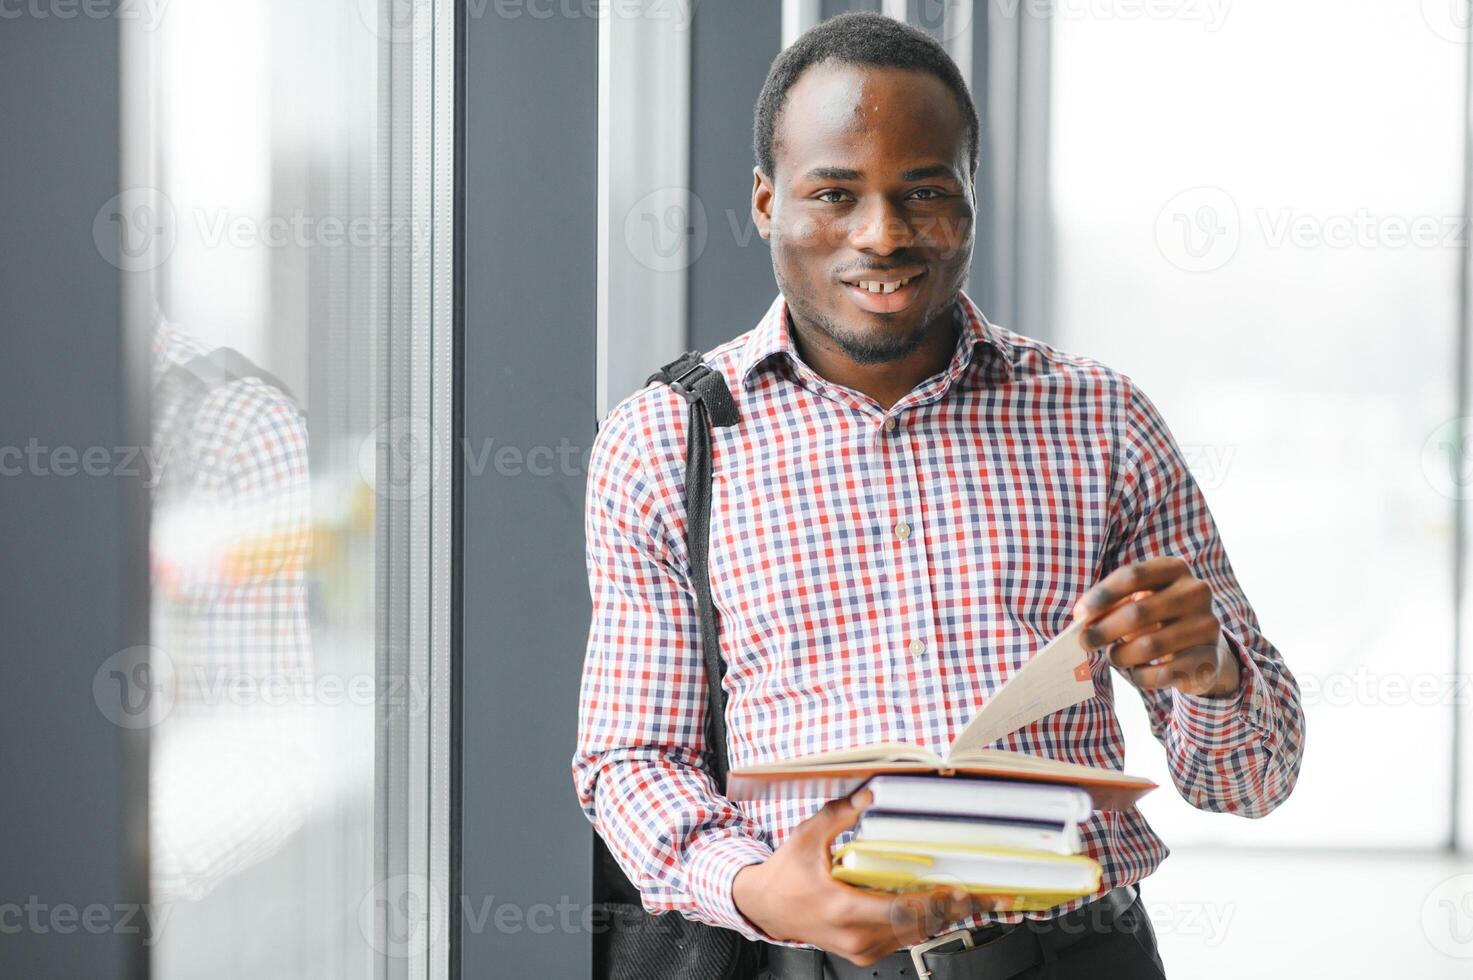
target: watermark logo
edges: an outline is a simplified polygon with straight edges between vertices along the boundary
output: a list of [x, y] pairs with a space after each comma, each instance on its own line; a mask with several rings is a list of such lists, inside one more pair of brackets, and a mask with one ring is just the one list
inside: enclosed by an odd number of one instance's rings
[[1445, 956], [1458, 959], [1473, 959], [1473, 873], [1464, 873], [1447, 878], [1431, 890], [1422, 904], [1421, 922], [1423, 933], [1430, 945]]
[[1182, 444], [1181, 449], [1183, 461], [1200, 487], [1205, 490], [1218, 490], [1226, 484], [1237, 453], [1237, 446], [1232, 444]]
[[1433, 430], [1424, 443], [1421, 452], [1421, 464], [1424, 477], [1436, 492], [1447, 498], [1457, 500], [1469, 499], [1473, 494], [1473, 417], [1456, 417], [1446, 421]]
[[997, 0], [997, 6], [1003, 18], [1012, 19], [1020, 15], [1054, 21], [1143, 21], [1200, 23], [1206, 32], [1214, 33], [1222, 27], [1228, 15], [1232, 0]]
[[441, 477], [447, 455], [439, 446], [429, 421], [420, 417], [397, 417], [380, 424], [360, 445], [359, 458], [360, 474], [367, 485], [383, 498], [401, 501], [419, 498], [428, 492], [435, 481]]
[[1213, 272], [1232, 261], [1245, 237], [1251, 234], [1254, 245], [1267, 249], [1342, 250], [1456, 249], [1468, 245], [1468, 222], [1460, 215], [1378, 213], [1364, 207], [1335, 212], [1310, 212], [1287, 206], [1260, 206], [1241, 211], [1235, 197], [1222, 188], [1206, 186], [1185, 191], [1172, 198], [1156, 217], [1155, 232], [1158, 250], [1174, 266], [1187, 272]]
[[361, 21], [376, 38], [392, 43], [410, 43], [428, 38], [433, 26], [433, 0], [357, 0], [357, 9]]
[[121, 650], [107, 658], [94, 673], [92, 684], [93, 696], [99, 710], [109, 721], [123, 728], [138, 729], [151, 727], [163, 721], [173, 710], [176, 698], [177, 681], [174, 663], [164, 650], [147, 646], [136, 646]]
[[31, 894], [25, 902], [11, 901], [0, 903], [0, 935], [10, 936], [25, 933], [32, 935], [72, 935], [80, 932], [90, 935], [119, 935], [140, 936], [143, 945], [151, 947], [161, 940], [164, 927], [173, 910], [172, 904], [96, 903], [80, 906], [70, 903], [51, 903]]
[[1322, 706], [1337, 708], [1352, 705], [1398, 707], [1404, 706], [1427, 707], [1461, 706], [1471, 703], [1470, 688], [1473, 684], [1473, 674], [1463, 673], [1403, 672], [1377, 672], [1362, 664], [1353, 670], [1328, 672], [1321, 674], [1302, 672], [1297, 675], [1303, 705], [1307, 707]]
[[943, 43], [951, 42], [971, 29], [974, 4], [965, 0], [922, 0], [919, 6], [918, 15], [919, 22], [932, 28], [934, 36]]
[[640, 265], [655, 272], [675, 272], [687, 268], [699, 259], [706, 246], [708, 235], [707, 215], [702, 201], [688, 189], [681, 187], [667, 187], [653, 191], [636, 201], [626, 214], [623, 231], [626, 248]]
[[1443, 39], [1455, 43], [1468, 44], [1470, 36], [1470, 19], [1473, 19], [1473, 4], [1468, 0], [1421, 0], [1420, 4], [1422, 17], [1431, 30]]
[[334, 214], [314, 215], [299, 209], [290, 213], [261, 216], [233, 212], [223, 208], [197, 208], [192, 211], [192, 229], [198, 242], [206, 248], [214, 249], [226, 246], [239, 249], [256, 248], [341, 248], [364, 249], [390, 247], [405, 249], [417, 256], [425, 254], [431, 242], [431, 235], [425, 222], [408, 218], [383, 219], [365, 214], [346, 218]]
[[144, 31], [152, 32], [160, 26], [165, 9], [172, 0], [0, 0], [0, 21], [24, 18], [40, 20], [71, 20], [79, 18], [90, 20], [116, 19], [120, 21], [137, 22]]
[[1174, 266], [1188, 272], [1210, 272], [1222, 268], [1234, 257], [1241, 242], [1241, 216], [1235, 199], [1219, 186], [1200, 186], [1179, 193], [1168, 202], [1158, 215], [1155, 225], [1156, 243], [1161, 254]]
[[360, 932], [373, 949], [383, 955], [396, 959], [404, 959], [421, 956], [439, 940], [438, 934], [446, 920], [442, 900], [424, 876], [415, 874], [400, 874], [385, 880], [363, 897], [357, 909]]
[[[525, 19], [535, 21], [615, 18], [654, 21], [672, 21], [677, 31], [689, 30], [699, 0], [465, 0], [463, 17], [470, 22], [489, 17], [512, 21]], [[428, 37], [434, 26], [435, 0], [357, 0], [359, 18], [374, 36], [391, 43], [411, 43]]]
[[106, 201], [95, 215], [92, 229], [94, 242], [100, 255], [110, 264], [125, 272], [142, 272], [156, 269], [170, 257], [177, 242], [178, 231], [175, 210], [169, 198], [157, 189], [149, 187], [135, 187], [123, 191]]

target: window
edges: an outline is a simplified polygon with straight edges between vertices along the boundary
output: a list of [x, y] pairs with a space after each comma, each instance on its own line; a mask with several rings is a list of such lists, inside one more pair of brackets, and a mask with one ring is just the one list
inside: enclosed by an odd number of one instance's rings
[[126, 94], [139, 116], [127, 131], [132, 172], [111, 219], [127, 228], [121, 261], [148, 294], [137, 328], [150, 334], [153, 452], [151, 661], [119, 723], [149, 727], [151, 900], [163, 918], [151, 955], [154, 977], [444, 977], [448, 962], [449, 609], [450, 531], [452, 4], [291, 0], [238, 4], [175, 0], [154, 20], [125, 30]]
[[[1456, 415], [1456, 367], [1466, 51], [1458, 25], [1431, 16], [1455, 5], [1243, 0], [1229, 5], [1169, 4], [1158, 9], [1061, 5], [1054, 21], [1053, 185], [1058, 344], [1126, 371], [1160, 407], [1192, 464], [1267, 637], [1283, 651], [1304, 692], [1309, 731], [1300, 783], [1290, 802], [1259, 824], [1200, 817], [1169, 791], [1152, 795], [1142, 809], [1172, 844], [1211, 841], [1334, 846], [1440, 846], [1449, 839], [1452, 788], [1454, 495], [1425, 459]], [[1128, 689], [1119, 700], [1130, 733], [1127, 767], [1165, 781], [1165, 767]]]

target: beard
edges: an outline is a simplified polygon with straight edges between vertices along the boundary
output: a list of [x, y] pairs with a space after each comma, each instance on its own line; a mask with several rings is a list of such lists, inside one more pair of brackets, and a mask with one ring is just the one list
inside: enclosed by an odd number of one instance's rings
[[922, 345], [932, 330], [934, 321], [927, 321], [905, 333], [897, 335], [878, 331], [866, 332], [849, 327], [820, 314], [810, 317], [815, 326], [836, 343], [852, 361], [862, 364], [881, 364], [899, 360], [912, 353]]
[[804, 298], [795, 297], [779, 273], [778, 284], [788, 304], [789, 328], [795, 308], [806, 322], [810, 323], [830, 339], [854, 362], [867, 365], [882, 364], [897, 361], [911, 354], [921, 346], [935, 329], [946, 329], [951, 320], [946, 314], [929, 315], [917, 326], [903, 333], [858, 328], [838, 321], [818, 310]]

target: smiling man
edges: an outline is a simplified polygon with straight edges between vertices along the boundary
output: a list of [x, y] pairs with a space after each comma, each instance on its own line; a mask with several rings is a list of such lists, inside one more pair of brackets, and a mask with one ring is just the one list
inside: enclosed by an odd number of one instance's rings
[[[710, 584], [720, 632], [732, 767], [884, 741], [912, 742], [940, 752], [1008, 677], [1076, 618], [1087, 618], [1096, 696], [1012, 733], [998, 746], [1088, 765], [1123, 766], [1111, 666], [1140, 692], [1180, 793], [1199, 809], [1260, 817], [1288, 797], [1300, 766], [1303, 720], [1296, 684], [1239, 587], [1205, 501], [1156, 407], [1124, 374], [990, 323], [961, 289], [973, 250], [979, 124], [967, 87], [943, 49], [925, 34], [879, 15], [847, 14], [812, 29], [775, 60], [756, 109], [753, 215], [771, 250], [779, 294], [760, 324], [705, 357], [731, 388], [742, 420], [712, 433]], [[593, 603], [574, 774], [583, 807], [652, 912], [674, 911], [761, 942], [770, 977], [914, 976], [907, 948], [954, 927], [971, 933], [923, 958], [936, 977], [1162, 977], [1162, 967], [1137, 886], [1168, 853], [1138, 811], [1096, 812], [1083, 829], [1084, 848], [1105, 870], [1099, 894], [1027, 918], [945, 890], [899, 898], [863, 892], [829, 876], [830, 850], [850, 838], [868, 793], [841, 801], [732, 803], [701, 767], [704, 693], [700, 631], [690, 576], [684, 478], [686, 403], [666, 386], [652, 384], [615, 407], [599, 431], [588, 480], [587, 549]]]

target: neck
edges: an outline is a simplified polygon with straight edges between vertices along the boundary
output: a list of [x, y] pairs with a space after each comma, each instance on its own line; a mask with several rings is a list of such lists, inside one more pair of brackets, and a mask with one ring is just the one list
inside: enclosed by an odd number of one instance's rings
[[956, 347], [958, 328], [953, 306], [949, 306], [931, 322], [925, 338], [916, 349], [894, 360], [878, 363], [864, 363], [853, 360], [835, 340], [822, 330], [799, 322], [790, 313], [789, 320], [794, 345], [801, 359], [825, 380], [853, 389], [871, 397], [887, 411], [919, 383], [944, 369], [950, 362]]

